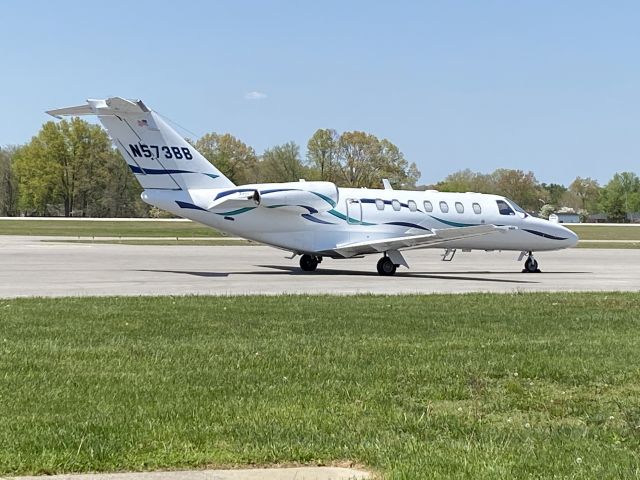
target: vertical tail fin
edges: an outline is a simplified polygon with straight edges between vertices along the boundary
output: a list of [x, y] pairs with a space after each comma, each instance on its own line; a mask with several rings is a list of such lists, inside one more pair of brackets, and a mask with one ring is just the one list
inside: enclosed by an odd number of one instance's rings
[[88, 100], [86, 105], [47, 111], [47, 113], [57, 118], [62, 116], [97, 115], [111, 137], [140, 184], [145, 189], [189, 190], [196, 189], [212, 189], [232, 187], [233, 183], [208, 161], [191, 145], [173, 129], [156, 113], [147, 108], [143, 101], [132, 101], [117, 97], [104, 100]]

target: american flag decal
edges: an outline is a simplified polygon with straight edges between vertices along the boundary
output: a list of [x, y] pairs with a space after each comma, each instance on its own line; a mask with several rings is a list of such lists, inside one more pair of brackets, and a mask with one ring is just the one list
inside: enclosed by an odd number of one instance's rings
[[148, 125], [148, 124], [147, 120], [143, 119], [137, 121], [137, 125], [140, 127], [147, 127]]

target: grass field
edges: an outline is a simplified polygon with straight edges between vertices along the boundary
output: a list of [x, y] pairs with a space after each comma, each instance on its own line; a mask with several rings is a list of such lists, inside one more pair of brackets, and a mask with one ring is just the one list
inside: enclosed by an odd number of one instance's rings
[[602, 249], [636, 249], [640, 248], [640, 240], [638, 241], [609, 242], [605, 241], [598, 241], [596, 242], [587, 240], [585, 241], [580, 241], [577, 246], [577, 248]]
[[369, 467], [386, 479], [629, 478], [640, 478], [640, 294], [555, 294], [314, 297], [193, 297], [0, 300], [0, 474], [166, 469], [210, 465], [353, 462]]
[[43, 242], [56, 243], [102, 244], [139, 245], [150, 246], [148, 245], [161, 246], [253, 246], [262, 244], [246, 240], [222, 237], [211, 239], [204, 238], [196, 239], [190, 239], [160, 238], [137, 239], [105, 240], [94, 239], [88, 240], [43, 240]]
[[622, 225], [618, 226], [598, 225], [592, 225], [566, 224], [565, 226], [569, 228], [577, 234], [581, 240], [631, 240], [640, 241], [640, 225]]
[[0, 223], [0, 235], [26, 235], [88, 237], [191, 237], [214, 237], [222, 235], [217, 230], [192, 222], [158, 221], [101, 221], [73, 220], [8, 220], [2, 219]]

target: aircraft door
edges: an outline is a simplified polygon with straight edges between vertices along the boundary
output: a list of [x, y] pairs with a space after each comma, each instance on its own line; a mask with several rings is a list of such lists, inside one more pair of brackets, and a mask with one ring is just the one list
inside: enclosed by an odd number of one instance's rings
[[346, 201], [346, 212], [347, 218], [346, 220], [348, 224], [362, 224], [362, 205], [359, 199], [348, 198]]

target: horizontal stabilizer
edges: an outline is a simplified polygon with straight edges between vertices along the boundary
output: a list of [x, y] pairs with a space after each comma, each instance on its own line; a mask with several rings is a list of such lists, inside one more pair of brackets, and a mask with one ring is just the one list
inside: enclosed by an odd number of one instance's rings
[[76, 106], [46, 111], [46, 113], [59, 119], [65, 116], [96, 115], [109, 115], [142, 114], [151, 112], [141, 100], [129, 100], [117, 97], [106, 99], [89, 99], [85, 105]]
[[90, 105], [86, 104], [81, 106], [69, 107], [46, 111], [46, 113], [60, 120], [63, 116], [72, 116], [91, 115], [95, 114]]

